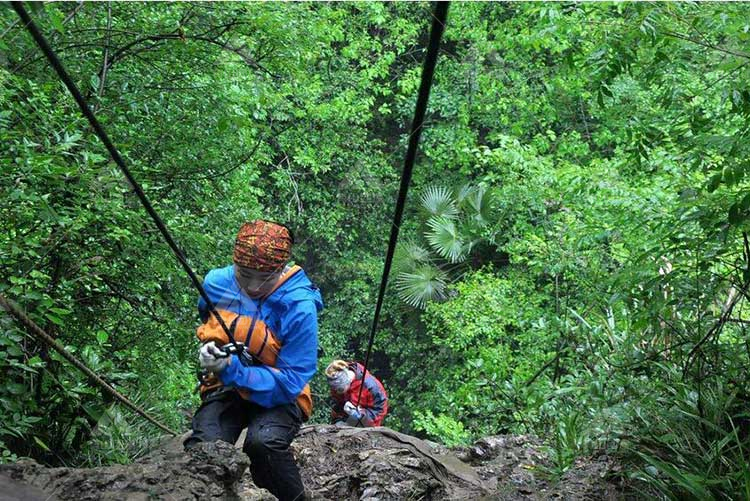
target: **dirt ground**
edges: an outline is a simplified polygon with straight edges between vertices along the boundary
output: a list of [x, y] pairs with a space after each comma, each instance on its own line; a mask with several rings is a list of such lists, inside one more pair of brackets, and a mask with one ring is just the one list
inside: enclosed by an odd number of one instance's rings
[[[482, 439], [470, 447], [450, 449], [384, 428], [365, 429], [322, 425], [305, 426], [292, 446], [310, 497], [315, 500], [525, 500], [547, 499], [596, 500], [624, 499], [628, 497], [617, 481], [617, 465], [609, 457], [601, 456], [578, 461], [560, 480], [553, 481], [548, 473], [550, 464], [539, 441], [529, 436], [495, 436]], [[254, 486], [248, 471], [249, 461], [240, 450], [226, 443], [203, 444], [188, 453], [183, 452], [180, 437], [168, 441], [147, 456], [132, 464], [89, 469], [47, 468], [30, 461], [0, 466], [0, 500], [117, 500], [136, 501], [156, 499], [180, 500], [235, 499], [260, 501], [276, 499], [269, 493]]]

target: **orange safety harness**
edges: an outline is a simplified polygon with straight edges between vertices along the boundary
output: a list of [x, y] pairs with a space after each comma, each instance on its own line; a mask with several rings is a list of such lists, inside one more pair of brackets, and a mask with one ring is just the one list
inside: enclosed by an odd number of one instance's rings
[[[284, 272], [279, 278], [271, 291], [261, 298], [255, 313], [251, 316], [240, 314], [219, 308], [215, 309], [218, 315], [229, 328], [235, 342], [244, 346], [244, 352], [250, 356], [254, 363], [275, 368], [279, 362], [279, 353], [283, 344], [265, 322], [259, 317], [263, 302], [298, 272], [303, 269], [299, 266], [295, 265]], [[213, 342], [222, 347], [227, 354], [231, 354], [234, 346], [213, 314], [208, 320], [197, 328], [197, 337], [203, 343]], [[207, 372], [201, 372], [199, 376], [201, 393], [221, 387], [222, 383], [217, 376]], [[307, 384], [297, 398], [297, 402], [307, 419], [312, 414], [312, 398], [310, 388]], [[246, 400], [249, 395], [248, 390], [237, 390]]]

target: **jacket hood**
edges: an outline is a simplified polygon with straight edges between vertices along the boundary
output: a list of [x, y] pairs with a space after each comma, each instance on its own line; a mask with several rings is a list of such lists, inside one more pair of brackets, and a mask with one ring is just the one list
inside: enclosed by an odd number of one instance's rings
[[279, 288], [266, 298], [265, 304], [282, 303], [287, 303], [293, 301], [298, 301], [309, 300], [313, 301], [318, 312], [323, 309], [323, 301], [319, 289], [310, 280], [303, 269], [300, 269], [284, 282]]
[[[352, 362], [349, 366], [350, 370], [354, 372], [355, 376], [355, 380], [358, 380], [363, 379], [364, 373], [364, 367], [361, 363], [357, 362]], [[367, 372], [368, 376], [370, 374], [369, 369]]]

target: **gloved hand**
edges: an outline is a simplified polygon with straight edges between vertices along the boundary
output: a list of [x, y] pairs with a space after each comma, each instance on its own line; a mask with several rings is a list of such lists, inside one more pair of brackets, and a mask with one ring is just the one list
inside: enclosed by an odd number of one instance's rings
[[344, 412], [349, 416], [345, 421], [346, 424], [350, 426], [357, 426], [361, 425], [362, 414], [358, 407], [349, 402], [344, 403]]
[[211, 341], [203, 345], [200, 350], [199, 361], [200, 366], [215, 374], [218, 374], [229, 365], [229, 356], [216, 346], [215, 342]]
[[347, 401], [344, 405], [344, 412], [351, 417], [358, 419], [361, 417], [361, 413], [358, 407]]

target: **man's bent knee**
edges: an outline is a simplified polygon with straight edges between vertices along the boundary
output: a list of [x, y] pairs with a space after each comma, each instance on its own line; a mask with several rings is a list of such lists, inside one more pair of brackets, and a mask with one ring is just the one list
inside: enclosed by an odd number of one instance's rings
[[208, 442], [224, 441], [233, 445], [233, 442], [228, 441], [225, 437], [215, 434], [197, 433], [193, 431], [192, 435], [186, 438], [183, 442], [183, 446], [184, 450], [188, 450], [194, 447], [199, 443]]
[[269, 426], [264, 426], [249, 432], [243, 447], [243, 450], [250, 456], [262, 455], [275, 452], [283, 452], [287, 450], [291, 441], [288, 438], [288, 432], [283, 427]]

